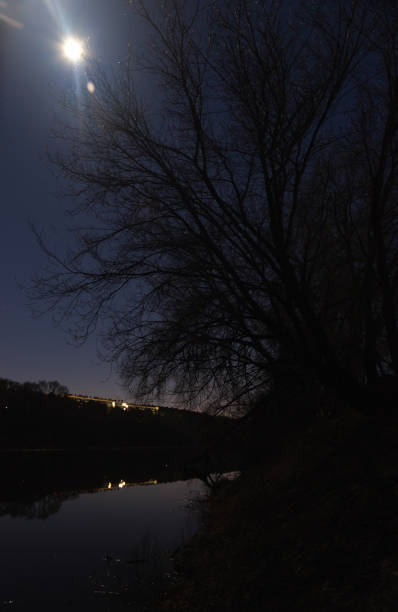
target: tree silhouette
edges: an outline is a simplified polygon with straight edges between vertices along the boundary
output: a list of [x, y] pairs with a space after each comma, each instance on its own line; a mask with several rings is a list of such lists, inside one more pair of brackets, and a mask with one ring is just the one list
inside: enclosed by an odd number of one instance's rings
[[85, 338], [102, 318], [107, 330], [104, 345], [108, 357], [117, 361], [124, 381], [146, 395], [164, 387], [219, 406], [243, 402], [268, 385], [277, 371], [303, 371], [353, 405], [370, 410], [379, 395], [388, 409], [394, 382], [387, 393], [379, 381], [398, 374], [398, 337], [396, 316], [398, 260], [396, 228], [398, 93], [398, 9], [389, 1], [375, 7], [366, 0], [337, 0], [332, 3], [276, 2], [269, 0], [199, 1], [195, 3], [168, 0], [151, 12], [144, 1], [136, 0], [133, 9], [152, 31], [151, 45], [138, 65], [152, 78], [151, 97], [137, 90], [138, 61], [130, 56], [113, 79], [94, 67], [95, 92], [67, 105], [74, 119], [58, 133], [62, 146], [53, 158], [78, 200], [82, 223], [75, 228], [75, 243], [70, 253], [59, 255], [37, 236], [49, 259], [48, 269], [37, 278], [33, 297], [49, 302], [75, 323], [75, 336]]

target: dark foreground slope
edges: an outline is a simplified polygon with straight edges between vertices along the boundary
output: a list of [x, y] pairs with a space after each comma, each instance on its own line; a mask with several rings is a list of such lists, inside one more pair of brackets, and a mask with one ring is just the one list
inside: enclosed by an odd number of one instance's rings
[[353, 415], [333, 421], [321, 421], [304, 433], [293, 435], [273, 459], [248, 470], [235, 482], [225, 484], [206, 501], [204, 528], [177, 557], [176, 563], [181, 573], [181, 580], [156, 606], [156, 610], [190, 610], [296, 612], [348, 610], [366, 612], [394, 611], [398, 609], [398, 423], [382, 423]]

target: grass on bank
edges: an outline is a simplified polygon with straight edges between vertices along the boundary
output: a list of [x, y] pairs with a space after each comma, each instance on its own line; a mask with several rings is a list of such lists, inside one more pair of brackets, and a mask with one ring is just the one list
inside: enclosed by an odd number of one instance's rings
[[344, 610], [367, 612], [391, 612], [398, 609], [398, 422], [382, 423], [356, 414], [333, 420], [321, 420], [309, 429], [292, 435], [272, 458], [250, 468], [235, 482], [227, 482], [206, 501], [206, 519], [202, 529], [177, 557], [176, 564], [181, 573], [181, 582], [162, 597], [155, 607], [160, 611], [211, 611], [245, 612], [259, 611], [320, 612]]

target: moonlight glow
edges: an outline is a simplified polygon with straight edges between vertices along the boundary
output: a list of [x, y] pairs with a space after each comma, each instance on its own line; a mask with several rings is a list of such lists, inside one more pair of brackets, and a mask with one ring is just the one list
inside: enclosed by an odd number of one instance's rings
[[73, 62], [77, 62], [81, 60], [83, 55], [84, 49], [82, 43], [78, 40], [74, 38], [69, 38], [64, 41], [63, 45], [63, 49], [64, 55], [67, 59]]

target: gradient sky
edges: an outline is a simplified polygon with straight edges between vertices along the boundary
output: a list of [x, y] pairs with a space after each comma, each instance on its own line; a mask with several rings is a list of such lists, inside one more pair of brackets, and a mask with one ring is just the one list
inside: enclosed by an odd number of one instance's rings
[[132, 13], [127, 0], [10, 0], [0, 3], [0, 168], [1, 187], [0, 266], [1, 288], [0, 311], [0, 377], [22, 380], [56, 379], [67, 385], [72, 392], [123, 398], [127, 395], [121, 388], [116, 374], [97, 358], [96, 337], [80, 348], [73, 347], [62, 330], [55, 327], [50, 314], [37, 318], [32, 317], [24, 292], [20, 286], [29, 283], [29, 279], [44, 261], [29, 227], [29, 220], [48, 232], [53, 227], [67, 226], [66, 210], [71, 204], [57, 194], [57, 183], [46, 157], [46, 150], [51, 143], [50, 134], [57, 114], [63, 113], [59, 103], [63, 92], [75, 87], [78, 80], [84, 79], [85, 70], [84, 61], [75, 67], [63, 57], [60, 45], [65, 36], [73, 35], [85, 41], [90, 56], [110, 69], [126, 57], [128, 40], [133, 44], [143, 38], [142, 27]]

